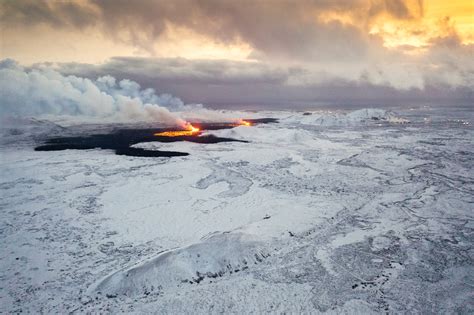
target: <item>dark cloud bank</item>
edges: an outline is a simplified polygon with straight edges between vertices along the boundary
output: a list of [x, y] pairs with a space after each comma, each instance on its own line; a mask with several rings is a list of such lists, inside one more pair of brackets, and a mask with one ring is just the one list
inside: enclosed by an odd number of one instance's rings
[[320, 103], [342, 103], [346, 104], [367, 102], [391, 105], [408, 101], [468, 101], [473, 99], [473, 89], [467, 85], [454, 87], [448, 84], [435, 81], [427, 84], [421, 89], [417, 87], [398, 89], [388, 84], [375, 84], [363, 76], [355, 80], [332, 76], [322, 73], [321, 76], [325, 77], [321, 82], [292, 84], [291, 81], [296, 81], [308, 73], [304, 68], [294, 67], [273, 67], [257, 62], [219, 61], [199, 61], [195, 60], [117, 57], [101, 65], [96, 65], [69, 63], [59, 65], [59, 70], [63, 73], [93, 78], [107, 74], [120, 78], [128, 78], [148, 87], [178, 95], [187, 103], [202, 103], [220, 107], [244, 105], [272, 105], [280, 107], [290, 107], [294, 105], [316, 105]]
[[[136, 81], [142, 86], [177, 95], [187, 103], [202, 103], [220, 106], [247, 104], [289, 106], [300, 103], [309, 105], [321, 101], [339, 102], [360, 101], [400, 102], [418, 100], [430, 101], [459, 100], [472, 100], [474, 81], [473, 45], [463, 45], [454, 30], [444, 37], [436, 39], [421, 57], [415, 57], [384, 48], [380, 38], [369, 34], [367, 27], [371, 20], [383, 14], [402, 20], [418, 19], [423, 13], [423, 2], [419, 0], [359, 0], [239, 1], [193, 0], [155, 1], [94, 0], [87, 3], [39, 0], [35, 1], [4, 1], [0, 8], [3, 27], [34, 27], [38, 25], [47, 25], [59, 28], [87, 31], [95, 28], [117, 41], [129, 43], [153, 54], [156, 48], [152, 44], [171, 26], [183, 27], [223, 43], [246, 42], [254, 49], [250, 57], [254, 61], [202, 60], [188, 60], [180, 58], [152, 58], [116, 57], [100, 65], [69, 63], [51, 65], [61, 73], [95, 79], [105, 75]], [[357, 23], [349, 24], [336, 21], [327, 22], [315, 19], [315, 15], [329, 12], [344, 13]], [[46, 67], [43, 63], [32, 67]]]

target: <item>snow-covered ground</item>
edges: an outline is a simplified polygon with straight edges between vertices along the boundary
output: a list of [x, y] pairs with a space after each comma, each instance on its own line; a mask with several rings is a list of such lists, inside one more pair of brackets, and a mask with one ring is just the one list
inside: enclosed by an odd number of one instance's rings
[[69, 130], [43, 121], [18, 122], [2, 128], [0, 188], [0, 312], [57, 313], [73, 312], [218, 313], [381, 313], [474, 313], [474, 171], [474, 116], [471, 109], [426, 108], [391, 112], [371, 109], [348, 112], [258, 112], [248, 116], [281, 118], [279, 123], [212, 131], [215, 135], [251, 141], [210, 144], [149, 142], [135, 145], [144, 148], [189, 152], [189, 157], [151, 158], [119, 156], [105, 150], [35, 152], [33, 146], [46, 136], [65, 134]]

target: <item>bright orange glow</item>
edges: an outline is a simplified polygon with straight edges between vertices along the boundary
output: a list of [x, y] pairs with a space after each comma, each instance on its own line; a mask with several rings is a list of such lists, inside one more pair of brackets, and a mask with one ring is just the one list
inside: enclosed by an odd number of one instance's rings
[[252, 125], [251, 122], [243, 120], [240, 120], [239, 123], [241, 125], [247, 126], [251, 126]]
[[315, 16], [320, 22], [327, 23], [337, 22], [346, 25], [355, 26], [381, 38], [385, 47], [392, 49], [400, 49], [406, 53], [416, 54], [429, 48], [436, 39], [455, 35], [463, 45], [474, 44], [474, 0], [427, 0], [423, 1], [415, 0], [404, 0], [403, 2], [409, 12], [409, 18], [397, 18], [388, 12], [383, 11], [372, 16], [367, 19], [362, 18], [359, 11], [346, 10], [336, 11], [326, 10], [315, 12]]
[[392, 18], [386, 14], [382, 14], [373, 20], [369, 27], [369, 34], [380, 36], [384, 42], [384, 46], [388, 48], [409, 47], [418, 49], [420, 51], [429, 47], [433, 41], [439, 38], [455, 35], [458, 37], [462, 44], [470, 44], [474, 43], [474, 1], [470, 0], [453, 0], [449, 1], [441, 0], [430, 0], [424, 2], [423, 10], [417, 18], [409, 19], [396, 19]]
[[193, 133], [196, 133], [200, 131], [200, 129], [191, 125], [192, 124], [188, 124], [188, 128], [189, 126], [188, 130]]
[[155, 133], [154, 136], [174, 137], [183, 136], [191, 136], [200, 133], [200, 129], [196, 127], [189, 123], [186, 123], [185, 128], [187, 129], [185, 130], [172, 131], [168, 131], [157, 133]]

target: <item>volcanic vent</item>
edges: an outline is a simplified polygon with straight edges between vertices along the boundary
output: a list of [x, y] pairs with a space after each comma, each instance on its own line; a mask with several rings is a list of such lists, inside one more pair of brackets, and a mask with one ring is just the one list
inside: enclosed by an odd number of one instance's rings
[[185, 156], [190, 154], [185, 152], [169, 151], [147, 150], [140, 148], [134, 148], [133, 145], [138, 143], [158, 141], [159, 142], [168, 142], [185, 141], [204, 144], [227, 142], [246, 142], [248, 141], [238, 139], [218, 137], [211, 135], [202, 134], [205, 130], [210, 130], [227, 129], [242, 125], [251, 126], [256, 124], [277, 122], [276, 119], [268, 118], [263, 119], [254, 119], [240, 120], [235, 123], [187, 123], [181, 128], [168, 129], [160, 128], [134, 129], [135, 128], [120, 129], [104, 134], [95, 134], [70, 137], [59, 137], [47, 139], [44, 144], [35, 148], [35, 151], [54, 151], [72, 149], [80, 150], [95, 149], [103, 149], [114, 150], [117, 155], [122, 155], [146, 157], [164, 157]]

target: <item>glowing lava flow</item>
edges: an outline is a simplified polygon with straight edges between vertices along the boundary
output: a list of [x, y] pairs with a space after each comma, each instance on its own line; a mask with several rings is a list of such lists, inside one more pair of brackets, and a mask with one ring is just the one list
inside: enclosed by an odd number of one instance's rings
[[[154, 136], [170, 137], [189, 136], [198, 135], [202, 132], [199, 128], [195, 127], [191, 124], [187, 122], [184, 126], [185, 130], [163, 131], [165, 132], [154, 133]], [[230, 126], [252, 126], [252, 123], [248, 121], [243, 120], [239, 120], [237, 124], [233, 124]]]
[[200, 133], [200, 129], [191, 125], [190, 123], [187, 123], [185, 127], [186, 127], [186, 130], [171, 131], [167, 131], [158, 133], [155, 133], [154, 136], [174, 137], [183, 136], [192, 136], [197, 134]]
[[243, 120], [240, 120], [239, 123], [239, 125], [247, 126], [251, 126], [252, 125], [251, 122]]

